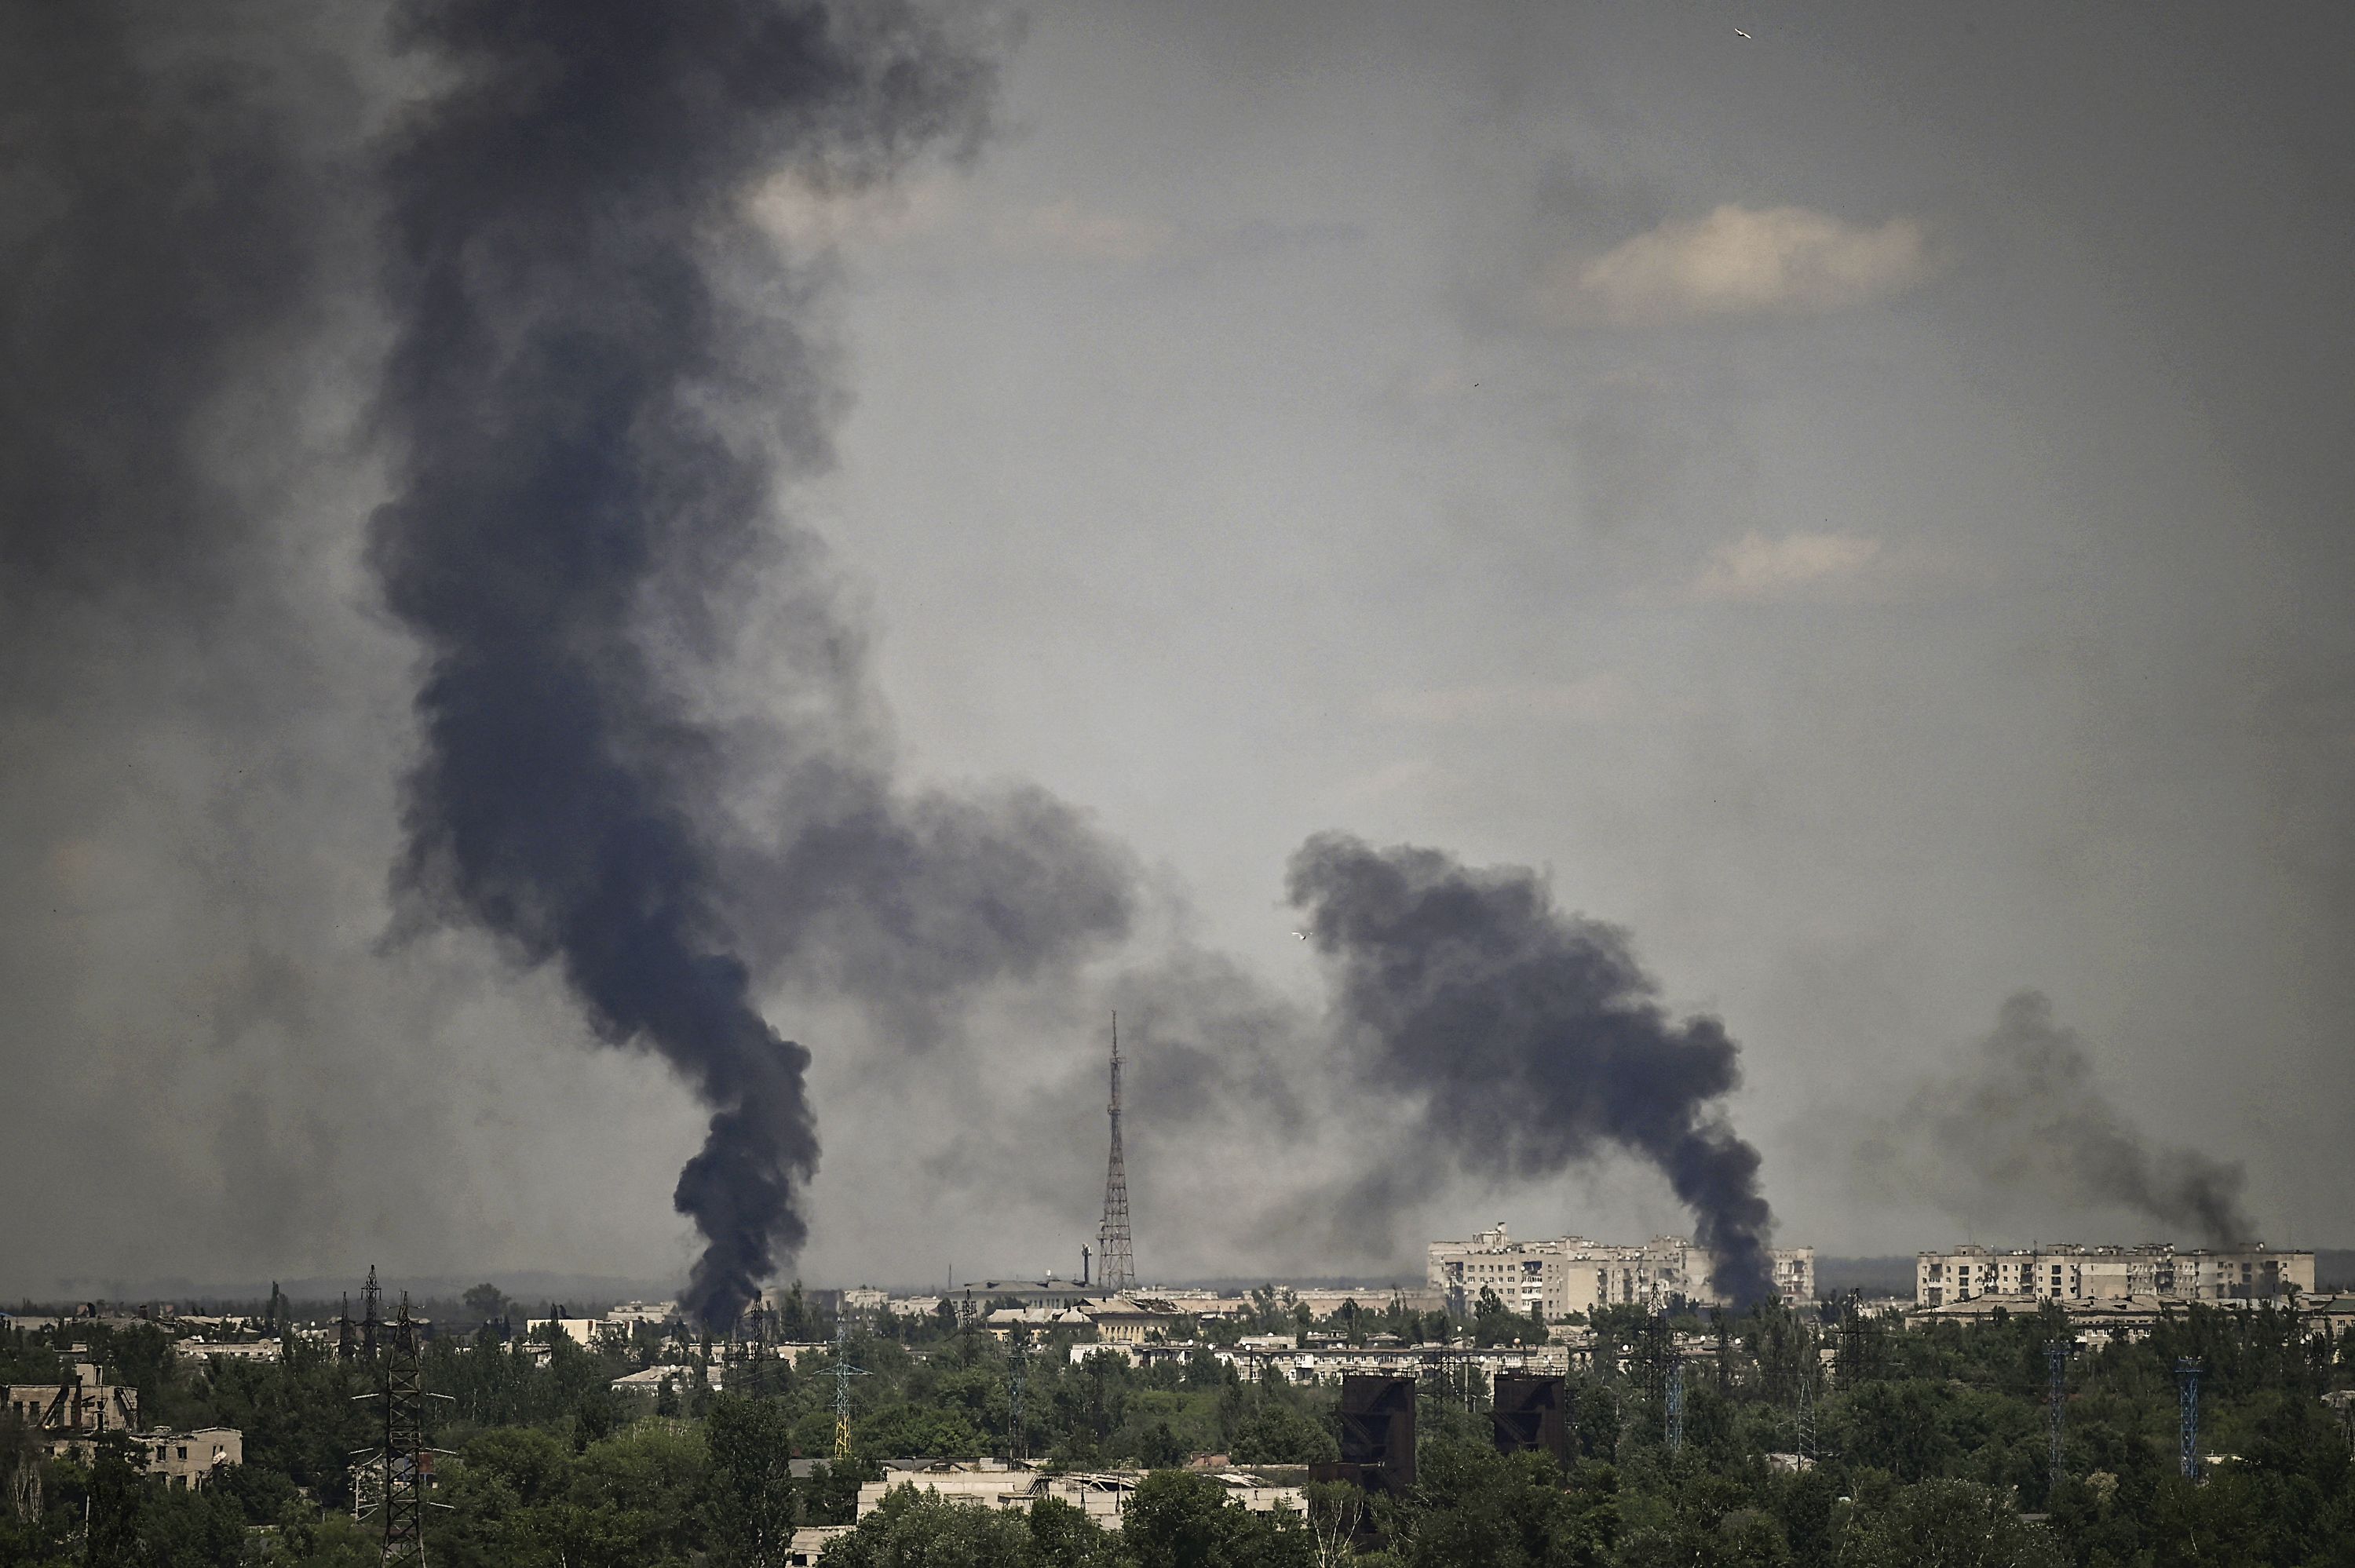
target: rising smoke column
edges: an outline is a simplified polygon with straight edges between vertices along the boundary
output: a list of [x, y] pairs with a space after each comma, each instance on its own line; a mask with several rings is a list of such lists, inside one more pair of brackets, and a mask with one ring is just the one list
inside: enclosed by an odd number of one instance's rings
[[1900, 1118], [1870, 1136], [1859, 1154], [1865, 1170], [1876, 1180], [1893, 1181], [1964, 1219], [2016, 1217], [2044, 1222], [2089, 1202], [2122, 1207], [2165, 1224], [2189, 1228], [2209, 1245], [2224, 1246], [2248, 1243], [2255, 1232], [2241, 1206], [2243, 1168], [2188, 1149], [2158, 1149], [2101, 1089], [2080, 1036], [2055, 1022], [2050, 1000], [2030, 990], [2004, 1001], [1997, 1025], [1955, 1073], [1931, 1078], [1914, 1091]]
[[1443, 852], [1406, 846], [1380, 851], [1347, 834], [1313, 836], [1292, 858], [1287, 886], [1318, 951], [1338, 960], [1338, 1012], [1372, 1084], [1419, 1100], [1425, 1156], [1500, 1180], [1544, 1179], [1615, 1146], [1656, 1164], [1694, 1215], [1697, 1240], [1711, 1255], [1713, 1287], [1742, 1305], [1771, 1293], [1770, 1209], [1758, 1186], [1759, 1154], [1732, 1130], [1718, 1102], [1739, 1083], [1738, 1049], [1713, 1018], [1670, 1019], [1619, 930], [1558, 911], [1540, 877], [1524, 868], [1468, 868]]
[[826, 389], [788, 314], [799, 296], [742, 212], [756, 182], [784, 171], [840, 185], [879, 177], [926, 142], [974, 130], [988, 71], [908, 15], [874, 6], [849, 16], [783, 0], [415, 0], [399, 11], [403, 41], [433, 53], [451, 85], [420, 110], [386, 162], [395, 341], [380, 397], [395, 495], [374, 518], [371, 549], [389, 605], [424, 643], [423, 755], [408, 784], [403, 885], [438, 917], [485, 927], [523, 963], [558, 963], [603, 1040], [659, 1053], [713, 1108], [706, 1145], [682, 1173], [674, 1199], [707, 1241], [685, 1300], [708, 1324], [730, 1321], [805, 1233], [796, 1199], [819, 1154], [803, 1078], [809, 1056], [760, 1017], [731, 932], [701, 777], [720, 765], [727, 738], [690, 721], [665, 661], [710, 640], [715, 600], [763, 560], [780, 473], [822, 456]]

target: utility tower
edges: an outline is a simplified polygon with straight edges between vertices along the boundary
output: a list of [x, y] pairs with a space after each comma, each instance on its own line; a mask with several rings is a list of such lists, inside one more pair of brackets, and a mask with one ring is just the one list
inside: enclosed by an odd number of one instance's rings
[[1008, 1335], [1008, 1367], [1010, 1425], [1009, 1459], [1018, 1464], [1028, 1458], [1024, 1433], [1024, 1396], [1027, 1371], [1027, 1330], [1017, 1324]]
[[[421, 1568], [426, 1560], [424, 1522], [432, 1476], [431, 1450], [423, 1441], [425, 1394], [418, 1331], [404, 1292], [396, 1317], [388, 1323], [388, 1352], [379, 1368], [379, 1393], [360, 1397], [383, 1401], [383, 1444], [371, 1455], [368, 1469], [373, 1471], [362, 1517], [373, 1512], [381, 1525], [381, 1562]], [[372, 1329], [377, 1290], [373, 1268], [368, 1286]]]
[[365, 1359], [373, 1363], [377, 1359], [378, 1348], [378, 1330], [381, 1324], [380, 1307], [380, 1293], [376, 1266], [370, 1265], [364, 1290], [364, 1315], [362, 1324], [362, 1349]]
[[848, 1389], [851, 1378], [866, 1374], [863, 1370], [850, 1366], [847, 1353], [847, 1316], [837, 1312], [834, 1355], [836, 1430], [833, 1457], [838, 1463], [849, 1459], [852, 1454]]
[[2047, 1344], [2048, 1382], [2049, 1492], [2057, 1492], [2063, 1478], [2063, 1448], [2066, 1389], [2066, 1363], [2071, 1349], [2069, 1340], [2056, 1340]]
[[1683, 1365], [1681, 1358], [1671, 1351], [1665, 1375], [1665, 1432], [1667, 1446], [1672, 1454], [1680, 1451], [1683, 1445], [1685, 1411]]
[[2175, 1368], [2179, 1387], [2180, 1473], [2185, 1479], [2198, 1483], [2201, 1478], [2199, 1445], [2199, 1387], [2201, 1370], [2200, 1363], [2189, 1359], [2178, 1359]]
[[1131, 1290], [1136, 1286], [1132, 1253], [1129, 1209], [1123, 1149], [1119, 1058], [1116, 1012], [1113, 1014], [1109, 1104], [1110, 1144], [1107, 1178], [1097, 1257], [1100, 1287], [1108, 1294]]
[[350, 1362], [357, 1353], [356, 1336], [356, 1325], [349, 1312], [348, 1291], [342, 1295], [342, 1308], [336, 1321], [337, 1330], [336, 1359], [340, 1361]]

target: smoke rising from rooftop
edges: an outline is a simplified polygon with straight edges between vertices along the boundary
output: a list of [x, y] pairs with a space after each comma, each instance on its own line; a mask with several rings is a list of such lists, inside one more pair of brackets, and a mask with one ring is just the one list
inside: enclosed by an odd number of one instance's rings
[[1406, 846], [1380, 850], [1343, 833], [1314, 836], [1292, 858], [1288, 890], [1318, 951], [1337, 961], [1337, 1010], [1351, 1053], [1375, 1085], [1419, 1100], [1424, 1152], [1433, 1160], [1495, 1179], [1543, 1180], [1614, 1147], [1655, 1164], [1694, 1217], [1696, 1238], [1712, 1255], [1712, 1286], [1742, 1304], [1771, 1291], [1770, 1209], [1760, 1189], [1758, 1152], [1733, 1132], [1720, 1102], [1739, 1084], [1738, 1049], [1715, 1019], [1671, 1020], [1621, 930], [1559, 911], [1540, 877], [1525, 868], [1469, 868], [1443, 852]]
[[2157, 1147], [2104, 1092], [2079, 1035], [2055, 1022], [2050, 1000], [2030, 990], [2005, 1001], [1997, 1024], [1955, 1073], [1927, 1080], [1911, 1096], [1901, 1117], [1866, 1139], [1858, 1159], [1868, 1178], [1899, 1182], [1961, 1220], [2050, 1224], [2056, 1208], [2068, 1213], [2085, 1204], [2115, 1205], [2169, 1226], [2186, 1228], [2210, 1245], [2228, 1245], [2253, 1240], [2255, 1229], [2241, 1206], [2243, 1170], [2191, 1150]]

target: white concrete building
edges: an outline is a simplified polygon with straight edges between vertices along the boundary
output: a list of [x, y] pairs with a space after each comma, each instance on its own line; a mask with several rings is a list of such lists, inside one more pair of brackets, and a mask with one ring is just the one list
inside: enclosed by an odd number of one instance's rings
[[678, 1318], [677, 1301], [664, 1301], [650, 1303], [634, 1301], [618, 1305], [609, 1311], [603, 1321], [606, 1326], [616, 1329], [626, 1334], [640, 1323], [659, 1327]]
[[[1722, 1304], [1710, 1282], [1710, 1256], [1686, 1238], [1664, 1235], [1639, 1245], [1597, 1243], [1576, 1236], [1533, 1242], [1511, 1238], [1503, 1221], [1467, 1242], [1433, 1242], [1429, 1245], [1427, 1284], [1465, 1311], [1476, 1305], [1482, 1289], [1492, 1289], [1512, 1310], [1540, 1313], [1550, 1320], [1591, 1313], [1600, 1306], [1633, 1305], [1657, 1308], [1678, 1297], [1699, 1305]], [[1787, 1301], [1812, 1300], [1815, 1285], [1815, 1251], [1806, 1247], [1772, 1250], [1775, 1290]]]
[[[911, 1469], [892, 1469], [883, 1479], [861, 1484], [857, 1514], [862, 1520], [879, 1507], [890, 1490], [907, 1486], [953, 1500], [963, 1500], [986, 1507], [1026, 1511], [1040, 1498], [1052, 1497], [1077, 1508], [1100, 1527], [1117, 1530], [1144, 1472], [1135, 1471], [1049, 1473], [989, 1459], [975, 1461], [943, 1461]], [[1229, 1499], [1254, 1511], [1272, 1511], [1279, 1507], [1305, 1512], [1303, 1488], [1269, 1485], [1249, 1471], [1206, 1471], [1228, 1489]]]
[[1178, 1323], [1178, 1315], [1171, 1304], [1159, 1298], [1116, 1296], [1077, 1308], [1098, 1332], [1100, 1341], [1106, 1344], [1136, 1344], [1154, 1335], [1167, 1336]]
[[545, 1344], [553, 1342], [554, 1337], [560, 1334], [585, 1349], [595, 1349], [604, 1330], [600, 1319], [585, 1318], [552, 1318], [549, 1319], [527, 1319], [526, 1337]]
[[2030, 1248], [1997, 1250], [1973, 1245], [1917, 1255], [1915, 1305], [1933, 1308], [1992, 1296], [2069, 1302], [2140, 1296], [2183, 1302], [2268, 1301], [2315, 1291], [2314, 1253], [2265, 1247], [2262, 1243], [2234, 1249], [2179, 1249], [2162, 1243], [2129, 1246], [2053, 1244]]
[[620, 1393], [643, 1393], [658, 1397], [666, 1383], [683, 1394], [694, 1386], [699, 1372], [706, 1385], [717, 1393], [725, 1387], [727, 1370], [725, 1364], [715, 1364], [708, 1368], [665, 1363], [631, 1372], [612, 1380], [611, 1391]]
[[187, 1360], [216, 1359], [274, 1362], [282, 1360], [283, 1349], [282, 1342], [276, 1340], [218, 1342], [197, 1339], [177, 1340], [173, 1347], [176, 1356]]

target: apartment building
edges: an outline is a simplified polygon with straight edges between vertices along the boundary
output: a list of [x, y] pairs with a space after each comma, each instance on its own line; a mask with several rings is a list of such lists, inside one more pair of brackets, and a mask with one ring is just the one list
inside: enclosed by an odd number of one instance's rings
[[[1491, 1289], [1514, 1310], [1559, 1319], [1604, 1306], [1635, 1305], [1657, 1308], [1678, 1298], [1700, 1305], [1722, 1305], [1723, 1298], [1710, 1283], [1710, 1255], [1685, 1237], [1661, 1235], [1641, 1245], [1604, 1244], [1575, 1236], [1533, 1242], [1513, 1238], [1502, 1221], [1466, 1242], [1435, 1242], [1429, 1244], [1427, 1285], [1464, 1310], [1476, 1305], [1483, 1289]], [[1773, 1250], [1774, 1286], [1785, 1301], [1811, 1300], [1815, 1287], [1815, 1250], [1803, 1247]]]
[[1916, 1306], [1934, 1307], [1991, 1296], [2067, 1302], [2144, 1296], [2187, 1302], [2262, 1302], [2315, 1292], [2315, 1257], [2311, 1251], [2270, 1248], [2261, 1244], [2230, 1249], [2179, 1249], [2169, 1243], [2084, 1246], [2064, 1243], [2000, 1250], [1973, 1245], [1917, 1255]]

